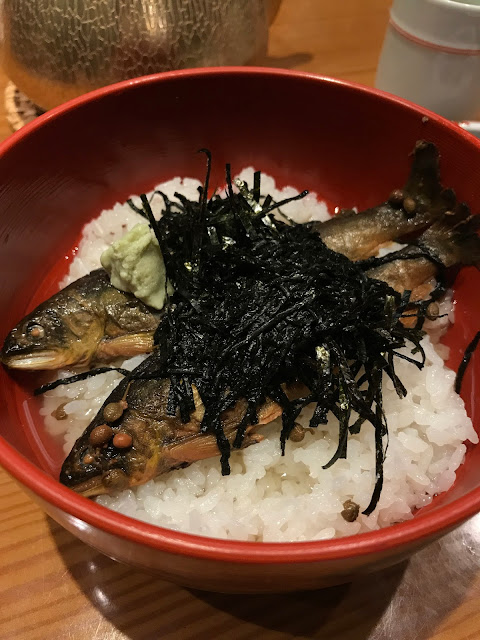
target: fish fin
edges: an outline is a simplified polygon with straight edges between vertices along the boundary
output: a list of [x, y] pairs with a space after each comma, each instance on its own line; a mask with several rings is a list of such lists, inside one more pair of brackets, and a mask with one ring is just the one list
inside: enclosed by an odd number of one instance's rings
[[[216, 457], [220, 455], [217, 443], [216, 436], [212, 434], [190, 437], [184, 441], [177, 444], [168, 449], [168, 457], [176, 462], [191, 463], [211, 457]], [[255, 433], [249, 433], [244, 436], [241, 448], [245, 448], [251, 445], [261, 442], [264, 438], [261, 434]], [[233, 431], [226, 435], [232, 445], [237, 431]]]
[[153, 338], [153, 332], [142, 332], [134, 334], [128, 334], [114, 338], [106, 338], [100, 341], [95, 355], [95, 359], [101, 361], [108, 361], [120, 356], [128, 357], [149, 352], [153, 350], [154, 343]]
[[215, 435], [199, 435], [188, 438], [172, 447], [168, 448], [168, 457], [177, 462], [184, 462], [189, 463], [220, 455]]

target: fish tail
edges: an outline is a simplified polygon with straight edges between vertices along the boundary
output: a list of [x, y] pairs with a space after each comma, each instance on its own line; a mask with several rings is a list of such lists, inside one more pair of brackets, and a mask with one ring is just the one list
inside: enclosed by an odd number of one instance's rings
[[418, 239], [418, 244], [433, 252], [435, 256], [439, 258], [446, 268], [455, 265], [472, 265], [480, 269], [480, 238], [477, 233], [480, 228], [480, 215], [472, 215], [466, 203], [460, 203], [452, 210], [448, 210], [425, 231]]

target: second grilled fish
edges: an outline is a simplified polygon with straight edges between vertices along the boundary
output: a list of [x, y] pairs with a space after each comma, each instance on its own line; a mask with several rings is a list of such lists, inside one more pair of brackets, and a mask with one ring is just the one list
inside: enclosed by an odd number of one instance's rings
[[413, 154], [413, 162], [408, 180], [404, 187], [393, 191], [388, 201], [373, 208], [357, 213], [352, 210], [345, 210], [324, 222], [312, 224], [312, 229], [316, 230], [329, 248], [343, 254], [353, 261], [364, 259], [376, 254], [381, 247], [386, 243], [419, 233], [431, 224], [445, 212], [455, 207], [456, 199], [454, 192], [450, 189], [444, 189], [441, 184], [439, 174], [439, 156], [437, 148], [433, 143], [417, 141]]
[[119, 290], [111, 285], [108, 274], [102, 269], [98, 269], [71, 284], [40, 305], [23, 319], [7, 336], [1, 353], [2, 361], [7, 366], [22, 369], [55, 369], [71, 365], [88, 365], [92, 360], [107, 361], [119, 356], [126, 357], [150, 351], [153, 346], [153, 333], [158, 325], [160, 314], [143, 303], [132, 295]]

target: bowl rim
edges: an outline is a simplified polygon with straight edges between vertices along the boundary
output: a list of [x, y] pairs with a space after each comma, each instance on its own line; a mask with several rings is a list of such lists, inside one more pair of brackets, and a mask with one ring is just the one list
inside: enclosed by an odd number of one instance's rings
[[[0, 463], [9, 474], [39, 498], [70, 516], [114, 536], [164, 552], [224, 562], [248, 564], [280, 564], [303, 563], [356, 558], [414, 544], [421, 546], [428, 538], [441, 535], [480, 511], [480, 487], [472, 490], [464, 496], [416, 518], [381, 529], [330, 540], [295, 542], [253, 542], [214, 538], [176, 531], [131, 518], [101, 506], [67, 488], [32, 463], [0, 436]], [[203, 76], [272, 76], [302, 79], [307, 82], [338, 85], [353, 91], [378, 97], [387, 102], [392, 102], [417, 113], [419, 117], [432, 119], [480, 149], [480, 142], [455, 123], [419, 106], [391, 94], [355, 83], [307, 72], [261, 67], [208, 67], [159, 73], [124, 81], [95, 90], [65, 103], [45, 113], [10, 136], [0, 144], [0, 157], [37, 129], [69, 112], [105, 97], [136, 89], [135, 87], [166, 82], [173, 79]]]

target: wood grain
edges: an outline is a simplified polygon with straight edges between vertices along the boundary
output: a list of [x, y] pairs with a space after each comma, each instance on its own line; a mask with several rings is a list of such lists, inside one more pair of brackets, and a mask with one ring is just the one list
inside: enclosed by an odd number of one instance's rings
[[[42, 640], [49, 638], [76, 640], [131, 640], [244, 639], [286, 640], [291, 638], [345, 640], [474, 640], [480, 637], [480, 515], [453, 533], [414, 556], [410, 562], [349, 584], [313, 593], [276, 596], [230, 596], [198, 592], [174, 586], [112, 561], [84, 545], [48, 518], [1, 469], [0, 472], [0, 640]], [[372, 85], [377, 61], [388, 18], [389, 0], [284, 0], [272, 26], [268, 57], [262, 63], [266, 65], [307, 70]], [[0, 100], [0, 140], [9, 134], [3, 104]], [[0, 90], [3, 94], [7, 78], [0, 71]]]

